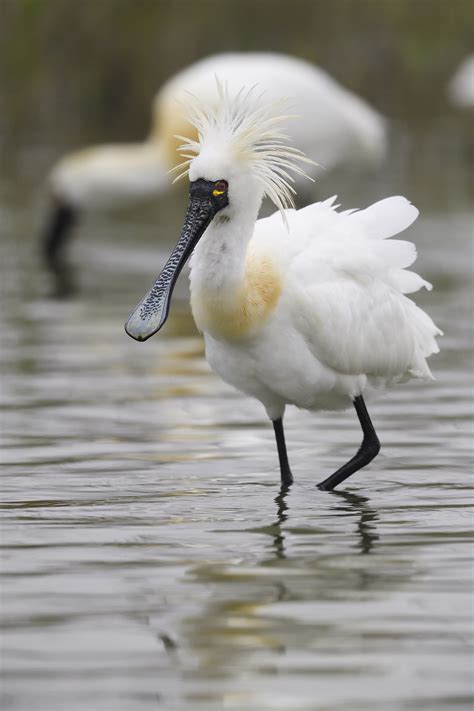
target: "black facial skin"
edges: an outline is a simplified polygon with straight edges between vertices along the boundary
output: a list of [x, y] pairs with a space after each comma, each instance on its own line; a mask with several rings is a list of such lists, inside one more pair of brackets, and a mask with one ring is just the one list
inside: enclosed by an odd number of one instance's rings
[[228, 185], [225, 180], [211, 181], [200, 179], [190, 183], [190, 198], [183, 228], [180, 239], [154, 285], [133, 311], [125, 326], [126, 333], [136, 340], [143, 341], [147, 339], [162, 328], [168, 317], [171, 298], [174, 287], [180, 272], [201, 237], [215, 215], [221, 210], [228, 205]]
[[225, 180], [211, 181], [207, 181], [202, 178], [190, 183], [189, 191], [190, 200], [197, 199], [204, 203], [208, 201], [214, 210], [214, 214], [228, 205], [228, 185]]

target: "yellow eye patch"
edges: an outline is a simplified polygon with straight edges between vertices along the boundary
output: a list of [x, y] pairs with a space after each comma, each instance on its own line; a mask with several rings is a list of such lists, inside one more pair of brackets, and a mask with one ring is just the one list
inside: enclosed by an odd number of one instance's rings
[[223, 180], [219, 180], [214, 183], [214, 189], [212, 193], [213, 196], [219, 196], [225, 193], [228, 187], [228, 185], [227, 181]]

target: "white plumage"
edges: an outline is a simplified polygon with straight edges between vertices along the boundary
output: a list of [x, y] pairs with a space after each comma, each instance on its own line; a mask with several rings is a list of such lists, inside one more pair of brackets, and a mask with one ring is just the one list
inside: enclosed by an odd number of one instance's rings
[[[430, 318], [405, 295], [429, 284], [416, 274], [406, 269], [416, 258], [415, 246], [409, 242], [385, 239], [402, 231], [416, 219], [419, 211], [403, 197], [392, 197], [381, 201], [360, 212], [336, 212], [333, 199], [298, 210], [287, 210], [288, 232], [278, 213], [257, 221], [247, 249], [253, 260], [267, 258], [277, 266], [282, 288], [278, 304], [265, 323], [259, 323], [241, 338], [225, 328], [228, 338], [221, 338], [221, 324], [211, 325], [201, 322], [198, 305], [197, 322], [203, 329], [209, 362], [222, 378], [244, 392], [261, 400], [272, 420], [282, 416], [286, 403], [307, 409], [336, 409], [349, 406], [356, 395], [412, 378], [432, 378], [425, 358], [438, 351], [435, 335], [440, 333]], [[231, 257], [224, 256], [232, 249], [229, 240], [217, 239], [211, 227], [196, 248], [191, 270], [191, 287], [194, 303], [203, 298], [225, 299], [226, 281], [232, 282]], [[221, 258], [214, 252], [227, 246]]]
[[[426, 358], [439, 350], [434, 337], [440, 332], [431, 320], [406, 294], [431, 285], [407, 269], [417, 257], [413, 243], [390, 238], [411, 226], [419, 211], [403, 197], [390, 197], [360, 211], [337, 212], [333, 198], [299, 210], [287, 209], [294, 174], [301, 175], [302, 154], [287, 147], [281, 129], [287, 117], [271, 114], [276, 110], [251, 91], [232, 96], [219, 84], [219, 106], [197, 104], [190, 113], [198, 131], [198, 140], [182, 146], [191, 183], [191, 203], [180, 243], [153, 288], [134, 311], [127, 324], [128, 333], [139, 340], [146, 339], [164, 325], [174, 280], [194, 245], [191, 263], [191, 304], [196, 324], [204, 335], [207, 357], [212, 368], [228, 383], [261, 401], [275, 426], [283, 483], [291, 483], [281, 421], [287, 404], [310, 410], [346, 408], [354, 402], [364, 433], [364, 442], [356, 457], [320, 486], [331, 488], [376, 456], [379, 445], [363, 401], [364, 395], [410, 378], [432, 378]], [[267, 194], [280, 209], [272, 216], [256, 221], [263, 195]]]
[[64, 157], [54, 166], [49, 179], [50, 191], [56, 201], [78, 210], [86, 209], [92, 211], [118, 208], [152, 198], [169, 188], [168, 165], [161, 146], [153, 142], [147, 141], [139, 144], [107, 145], [80, 150]]
[[352, 163], [360, 167], [381, 162], [386, 152], [386, 134], [385, 123], [381, 116], [360, 98], [345, 89], [322, 70], [309, 63], [290, 56], [266, 53], [233, 53], [208, 57], [181, 71], [161, 88], [153, 102], [153, 117], [150, 135], [145, 142], [127, 145], [103, 145], [76, 152], [62, 158], [50, 174], [50, 189], [56, 199], [77, 209], [111, 209], [139, 200], [148, 199], [167, 190], [170, 184], [167, 173], [175, 164], [176, 134], [188, 135], [192, 129], [187, 117], [187, 92], [191, 92], [207, 103], [215, 103], [217, 99], [215, 76], [226, 77], [230, 93], [236, 93], [241, 87], [257, 84], [266, 91], [270, 101], [283, 96], [290, 98], [291, 112], [301, 117], [299, 122], [289, 122], [286, 127], [294, 141], [305, 153], [316, 159], [326, 171], [340, 164]]
[[459, 66], [450, 81], [448, 87], [448, 94], [452, 103], [461, 108], [474, 108], [474, 54], [465, 58]]

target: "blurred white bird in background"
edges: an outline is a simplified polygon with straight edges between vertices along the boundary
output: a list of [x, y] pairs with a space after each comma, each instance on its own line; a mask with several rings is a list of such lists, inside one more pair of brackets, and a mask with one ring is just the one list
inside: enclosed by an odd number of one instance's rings
[[462, 108], [474, 108], [474, 54], [464, 59], [449, 82], [448, 87], [448, 95], [452, 103], [456, 106]]
[[[287, 209], [292, 205], [294, 176], [302, 178], [311, 162], [298, 149], [288, 145], [283, 130], [287, 123], [280, 104], [270, 104], [253, 90], [231, 93], [219, 83], [219, 104], [196, 102], [189, 111], [199, 139], [186, 141], [180, 150], [185, 159], [180, 167], [181, 175], [190, 174], [190, 199], [181, 238], [154, 286], [134, 310], [126, 325], [127, 333], [140, 342], [157, 332], [167, 320], [172, 292], [179, 273], [191, 253], [191, 307], [198, 328], [204, 335], [208, 363], [224, 380], [262, 403], [274, 426], [283, 486], [293, 482], [287, 454], [282, 421], [286, 404], [309, 410], [336, 410], [354, 406], [363, 431], [363, 443], [354, 457], [318, 486], [329, 491], [372, 460], [381, 448], [363, 398], [390, 385], [413, 378], [432, 379], [426, 358], [439, 350], [434, 337], [440, 332], [427, 314], [405, 295], [431, 285], [406, 268], [416, 260], [416, 250], [411, 242], [387, 239], [407, 228], [416, 218], [419, 211], [403, 197], [390, 197], [360, 211], [337, 212], [334, 198], [299, 210]], [[268, 218], [256, 221], [264, 195], [270, 198], [280, 210]]]
[[[211, 56], [181, 71], [161, 88], [153, 103], [151, 133], [143, 143], [99, 146], [76, 152], [61, 159], [51, 172], [49, 182], [53, 205], [43, 237], [43, 252], [47, 264], [53, 273], [59, 273], [64, 265], [64, 250], [68, 235], [82, 211], [108, 210], [152, 198], [167, 190], [172, 185], [168, 172], [176, 163], [177, 134], [195, 137], [194, 130], [187, 120], [186, 107], [190, 93], [215, 105], [217, 98], [215, 75], [225, 76], [230, 94], [234, 94], [241, 86], [259, 84], [266, 92], [266, 98], [270, 101], [284, 96], [289, 98], [289, 113], [299, 116], [299, 121], [285, 121], [283, 127], [293, 141], [327, 172], [338, 165], [375, 166], [383, 160], [387, 146], [385, 120], [362, 99], [345, 89], [319, 68], [307, 62], [290, 56], [266, 53], [233, 53]], [[315, 176], [316, 164], [308, 168]]]

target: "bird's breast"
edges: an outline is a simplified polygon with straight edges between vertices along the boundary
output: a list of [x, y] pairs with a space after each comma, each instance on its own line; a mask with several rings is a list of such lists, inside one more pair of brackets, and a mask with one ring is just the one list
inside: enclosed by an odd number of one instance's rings
[[225, 282], [217, 289], [210, 283], [201, 283], [191, 286], [191, 307], [196, 324], [200, 331], [208, 333], [218, 339], [235, 340], [256, 332], [265, 324], [277, 305], [282, 291], [282, 280], [280, 272], [272, 258], [267, 255], [260, 255], [249, 253], [246, 259], [245, 273], [241, 282], [228, 287]]

